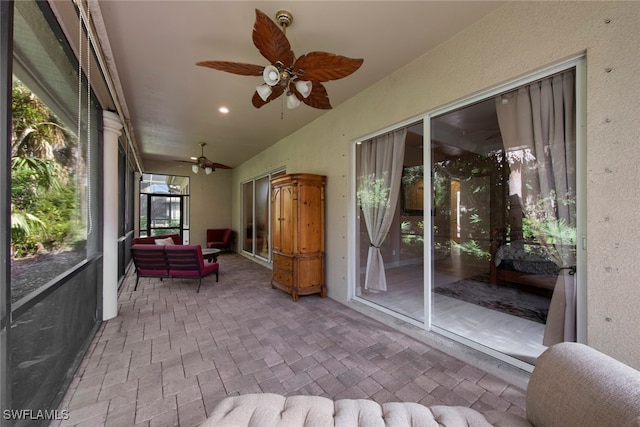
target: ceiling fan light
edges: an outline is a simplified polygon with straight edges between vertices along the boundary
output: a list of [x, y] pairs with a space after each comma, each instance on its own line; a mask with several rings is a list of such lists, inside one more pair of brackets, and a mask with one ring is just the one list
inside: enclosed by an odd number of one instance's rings
[[205, 173], [208, 175], [212, 173], [213, 171], [214, 170], [210, 167], [205, 167]]
[[304, 98], [308, 98], [311, 92], [312, 88], [312, 82], [310, 81], [297, 80], [295, 83], [295, 87], [298, 91]]
[[293, 109], [298, 107], [301, 103], [294, 93], [291, 92], [286, 96], [287, 100], [287, 106], [289, 109]]
[[270, 86], [274, 86], [278, 84], [280, 80], [280, 71], [274, 65], [270, 65], [265, 67], [263, 71], [263, 78], [266, 84]]
[[195, 164], [191, 166], [192, 172], [195, 174], [197, 174], [199, 170], [199, 166]]
[[262, 100], [266, 102], [272, 92], [272, 90], [270, 86], [266, 84], [263, 84], [256, 87], [256, 90]]

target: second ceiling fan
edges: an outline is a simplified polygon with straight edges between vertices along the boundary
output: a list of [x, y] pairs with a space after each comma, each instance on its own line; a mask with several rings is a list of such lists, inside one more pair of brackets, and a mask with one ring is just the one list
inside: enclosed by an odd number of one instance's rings
[[261, 54], [271, 63], [267, 66], [225, 61], [199, 61], [196, 65], [236, 74], [250, 76], [262, 76], [265, 83], [257, 87], [252, 99], [252, 103], [257, 109], [284, 94], [289, 108], [295, 108], [302, 102], [311, 107], [321, 109], [332, 109], [327, 92], [322, 82], [344, 78], [357, 70], [363, 64], [363, 59], [353, 59], [326, 52], [311, 52], [296, 59], [285, 33], [293, 18], [290, 12], [284, 10], [277, 12], [276, 17], [279, 27], [261, 11], [256, 9], [256, 19], [253, 31], [253, 42]]
[[193, 156], [190, 161], [186, 161], [178, 160], [179, 162], [184, 163], [190, 163], [193, 173], [198, 173], [200, 169], [204, 170], [207, 175], [212, 173], [217, 169], [232, 169], [232, 167], [219, 163], [213, 162], [204, 156], [204, 148], [207, 144], [204, 142], [200, 142], [199, 144], [201, 148], [201, 155], [198, 157]]

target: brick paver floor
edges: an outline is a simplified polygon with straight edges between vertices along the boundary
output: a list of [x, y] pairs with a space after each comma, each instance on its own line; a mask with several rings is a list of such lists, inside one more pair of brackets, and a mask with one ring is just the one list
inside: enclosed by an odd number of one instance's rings
[[119, 316], [102, 324], [59, 408], [69, 410], [70, 419], [52, 424], [58, 426], [194, 426], [205, 420], [217, 403], [226, 396], [259, 392], [317, 395], [333, 398], [368, 398], [380, 402], [399, 401], [466, 406], [481, 410], [496, 409], [524, 415], [525, 396], [523, 391], [497, 378], [365, 316], [331, 299], [313, 295], [301, 297], [294, 303], [288, 295], [270, 287], [270, 270], [236, 254], [225, 254], [219, 257], [220, 279], [217, 284], [214, 277], [207, 278], [198, 294], [196, 281], [143, 279], [134, 293], [135, 273], [129, 273], [119, 296]]

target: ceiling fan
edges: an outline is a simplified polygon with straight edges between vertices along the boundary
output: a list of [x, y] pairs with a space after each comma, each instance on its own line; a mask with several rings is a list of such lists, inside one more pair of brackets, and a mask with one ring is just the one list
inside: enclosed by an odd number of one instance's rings
[[214, 163], [204, 156], [204, 147], [206, 146], [206, 142], [200, 142], [199, 144], [201, 148], [201, 155], [198, 157], [193, 156], [190, 161], [186, 161], [178, 160], [179, 162], [186, 163], [190, 163], [193, 173], [198, 173], [200, 169], [204, 170], [206, 174], [210, 174], [216, 170], [216, 168], [221, 169], [232, 169], [232, 167], [219, 163]]
[[261, 54], [269, 61], [270, 65], [266, 66], [224, 61], [199, 61], [196, 65], [236, 74], [250, 76], [262, 76], [265, 82], [257, 87], [251, 101], [255, 108], [259, 108], [285, 93], [288, 108], [295, 108], [302, 102], [311, 107], [321, 109], [332, 109], [327, 92], [322, 82], [344, 78], [357, 70], [363, 64], [363, 59], [353, 59], [331, 53], [315, 51], [296, 58], [286, 36], [286, 28], [292, 23], [293, 17], [291, 13], [285, 10], [278, 11], [275, 16], [280, 28], [261, 11], [256, 8], [256, 19], [253, 31], [253, 42]]

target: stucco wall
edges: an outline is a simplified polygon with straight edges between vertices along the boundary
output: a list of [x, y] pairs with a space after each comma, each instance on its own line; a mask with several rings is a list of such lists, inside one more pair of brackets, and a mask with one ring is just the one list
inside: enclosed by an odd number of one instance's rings
[[193, 174], [189, 165], [182, 165], [176, 162], [167, 162], [146, 160], [144, 164], [145, 173], [154, 173], [170, 175], [188, 176], [190, 180], [190, 244], [199, 244], [205, 247], [206, 241], [206, 228], [231, 228], [231, 207], [228, 203], [231, 199], [232, 179], [232, 170], [218, 170], [207, 176], [203, 171], [197, 174]]
[[636, 368], [640, 368], [640, 330], [637, 326], [637, 315], [640, 305], [640, 269], [637, 258], [640, 251], [638, 169], [638, 119], [640, 115], [640, 2], [513, 2], [506, 5], [389, 77], [364, 91], [234, 170], [233, 174], [232, 215], [234, 228], [239, 228], [240, 208], [239, 190], [241, 181], [284, 165], [288, 172], [307, 172], [327, 175], [327, 281], [329, 296], [343, 302], [348, 298], [347, 264], [348, 230], [347, 213], [353, 197], [349, 188], [350, 146], [354, 139], [498, 85], [585, 53], [587, 66], [586, 128], [587, 162], [587, 336], [588, 344]]

